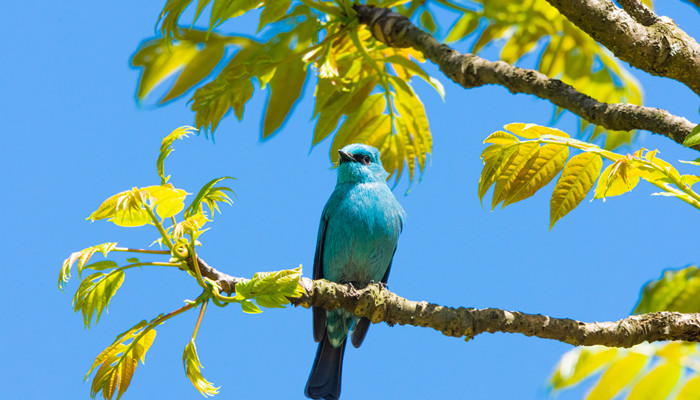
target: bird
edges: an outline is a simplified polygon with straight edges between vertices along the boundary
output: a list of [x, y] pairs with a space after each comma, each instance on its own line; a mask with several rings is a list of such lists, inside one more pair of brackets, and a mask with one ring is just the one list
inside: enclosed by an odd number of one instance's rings
[[[367, 144], [349, 144], [338, 151], [337, 183], [323, 210], [320, 222], [313, 268], [313, 280], [324, 279], [361, 288], [370, 283], [380, 282], [386, 285], [400, 234], [403, 228], [404, 211], [387, 184], [388, 174], [382, 166], [379, 150]], [[355, 348], [361, 345], [369, 328], [370, 322], [368, 318], [361, 318], [343, 309], [327, 310], [313, 306], [313, 339], [319, 343], [313, 365], [305, 389], [305, 395], [312, 399], [336, 400], [340, 397], [343, 357], [348, 334]]]

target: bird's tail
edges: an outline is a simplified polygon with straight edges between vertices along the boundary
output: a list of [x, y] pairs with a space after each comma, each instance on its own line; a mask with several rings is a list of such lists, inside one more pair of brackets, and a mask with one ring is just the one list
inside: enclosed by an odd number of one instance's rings
[[346, 341], [345, 339], [340, 347], [335, 347], [331, 344], [327, 334], [319, 344], [314, 362], [305, 390], [305, 395], [312, 399], [336, 400], [340, 397], [342, 366]]

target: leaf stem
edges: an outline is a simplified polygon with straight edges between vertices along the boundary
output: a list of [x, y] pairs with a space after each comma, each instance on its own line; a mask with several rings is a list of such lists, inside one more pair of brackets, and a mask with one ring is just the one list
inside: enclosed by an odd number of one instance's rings
[[206, 301], [201, 304], [201, 307], [198, 319], [192, 336], [192, 341], [194, 341], [195, 340], [205, 311], [208, 303], [208, 301]]
[[154, 212], [152, 208], [149, 205], [145, 204], [144, 205], [145, 208], [162, 237], [165, 245], [172, 251], [173, 249], [173, 244], [170, 239]]

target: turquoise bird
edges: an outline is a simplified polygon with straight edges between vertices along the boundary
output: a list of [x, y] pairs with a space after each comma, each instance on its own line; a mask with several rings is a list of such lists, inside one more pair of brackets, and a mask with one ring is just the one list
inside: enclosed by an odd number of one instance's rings
[[[361, 288], [372, 282], [381, 282], [386, 284], [399, 237], [403, 224], [404, 211], [387, 185], [386, 180], [388, 176], [382, 165], [379, 152], [376, 148], [360, 144], [350, 144], [339, 151], [338, 174], [336, 186], [324, 208], [320, 223], [314, 262], [313, 279], [324, 279]], [[320, 342], [305, 390], [305, 396], [314, 399], [337, 400], [340, 395], [343, 356], [348, 335], [352, 327], [351, 340], [354, 347], [360, 347], [371, 323], [367, 318], [360, 318], [342, 309], [327, 311], [314, 306], [313, 311], [313, 332], [315, 341]]]

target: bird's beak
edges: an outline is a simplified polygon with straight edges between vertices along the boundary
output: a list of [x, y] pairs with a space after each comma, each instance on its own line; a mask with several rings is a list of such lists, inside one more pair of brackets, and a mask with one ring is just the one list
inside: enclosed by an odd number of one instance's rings
[[355, 161], [352, 155], [341, 150], [338, 150], [339, 156], [339, 164], [350, 161], [350, 162]]

